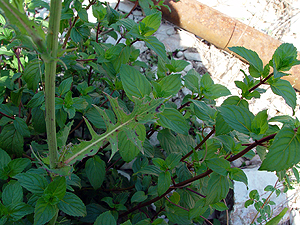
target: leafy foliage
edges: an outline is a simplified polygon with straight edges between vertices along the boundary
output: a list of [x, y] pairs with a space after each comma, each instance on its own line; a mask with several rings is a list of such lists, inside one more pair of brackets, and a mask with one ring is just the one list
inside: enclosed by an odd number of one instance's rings
[[[267, 109], [254, 115], [249, 109], [248, 100], [261, 97], [258, 89], [261, 84], [269, 84], [274, 94], [282, 96], [290, 107], [295, 111], [297, 95], [291, 85], [282, 78], [291, 67], [299, 64], [295, 47], [290, 44], [282, 44], [275, 52], [269, 63], [265, 67], [256, 52], [239, 46], [230, 49], [249, 62], [250, 68], [243, 81], [235, 81], [236, 86], [241, 90], [241, 96], [230, 96], [231, 92], [224, 86], [214, 83], [209, 74], [199, 74], [193, 69], [183, 76], [183, 71], [189, 63], [182, 60], [176, 60], [169, 56], [163, 44], [153, 35], [160, 26], [162, 15], [156, 8], [163, 7], [163, 0], [156, 3], [146, 0], [138, 1], [146, 16], [138, 23], [101, 1], [92, 1], [86, 6], [79, 1], [51, 1], [51, 5], [41, 0], [24, 1], [15, 1], [1, 0], [0, 31], [1, 46], [0, 51], [0, 114], [0, 175], [1, 183], [0, 224], [52, 224], [58, 223], [121, 224], [169, 224], [160, 216], [166, 216], [170, 224], [183, 224], [202, 223], [215, 210], [229, 210], [224, 201], [234, 180], [249, 185], [243, 169], [231, 168], [230, 162], [249, 153], [255, 147], [262, 160], [261, 170], [276, 171], [280, 178], [289, 180], [287, 171], [291, 168], [299, 183], [299, 174], [296, 167], [299, 162], [299, 119], [287, 115], [268, 119]], [[271, 219], [271, 202], [263, 202], [256, 191], [251, 191], [246, 207], [253, 204], [260, 214], [256, 221]], [[139, 61], [140, 51], [134, 47], [134, 42], [142, 41], [153, 52], [152, 61], [147, 63]], [[39, 10], [50, 11], [50, 20], [56, 17], [61, 41], [56, 48], [57, 36], [53, 36], [53, 23], [36, 15]], [[189, 89], [192, 93], [186, 96], [179, 107], [171, 100], [183, 88]], [[91, 24], [87, 12], [90, 7], [97, 22]], [[223, 104], [217, 108], [214, 99], [225, 98]], [[270, 220], [279, 222], [284, 212]], [[265, 190], [278, 193], [278, 189], [269, 187]], [[152, 70], [153, 63], [158, 65], [157, 71]], [[283, 126], [271, 125], [279, 121]], [[46, 133], [50, 126], [54, 132]], [[157, 135], [157, 143], [152, 140]], [[52, 77], [53, 85], [49, 85]]]

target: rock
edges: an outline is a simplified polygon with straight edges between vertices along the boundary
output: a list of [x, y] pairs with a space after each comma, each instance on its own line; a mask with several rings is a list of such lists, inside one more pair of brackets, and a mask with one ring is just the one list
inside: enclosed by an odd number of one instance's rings
[[[244, 183], [240, 182], [234, 181], [234, 202], [235, 202], [233, 210], [230, 215], [230, 224], [242, 225], [246, 225], [250, 224], [257, 212], [252, 204], [247, 208], [244, 207], [245, 202], [249, 199], [249, 195], [250, 191], [254, 190], [254, 189], [258, 191], [261, 197], [259, 198], [267, 198], [269, 192], [265, 194], [264, 188], [268, 185], [274, 185], [278, 178], [273, 172], [259, 171], [257, 166], [255, 169], [242, 169], [246, 175], [248, 179], [248, 190]], [[286, 199], [287, 201], [286, 195], [283, 193], [277, 197], [274, 193], [269, 200], [276, 202], [276, 207], [272, 206], [274, 213], [275, 217], [286, 205]], [[286, 214], [283, 221], [287, 220], [290, 214]]]
[[237, 168], [241, 167], [244, 162], [245, 161], [241, 158], [239, 158], [235, 160], [230, 164], [234, 167], [238, 167]]
[[187, 72], [191, 70], [192, 68], [193, 70], [193, 65], [190, 63], [189, 65], [185, 67], [184, 71]]
[[132, 12], [133, 16], [141, 16], [144, 14], [142, 12], [138, 10], [135, 10]]
[[200, 54], [195, 52], [193, 52], [185, 51], [184, 53], [184, 57], [188, 60], [198, 61], [202, 61], [201, 58]]
[[184, 55], [182, 51], [178, 51], [176, 55], [177, 58], [180, 58]]
[[134, 6], [134, 3], [133, 3], [129, 1], [121, 1], [118, 7], [119, 10], [123, 12], [128, 13], [131, 11]]
[[249, 161], [249, 165], [261, 165], [261, 161], [262, 162], [259, 156], [257, 155], [256, 155]]
[[166, 30], [166, 34], [170, 36], [175, 34], [176, 32], [174, 28], [173, 27]]

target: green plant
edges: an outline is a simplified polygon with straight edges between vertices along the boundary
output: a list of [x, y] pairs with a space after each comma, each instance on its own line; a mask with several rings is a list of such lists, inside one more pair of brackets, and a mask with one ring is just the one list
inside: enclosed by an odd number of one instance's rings
[[[146, 16], [138, 23], [105, 4], [95, 0], [84, 6], [81, 1], [67, 1], [52, 0], [50, 6], [42, 1], [1, 0], [0, 32], [1, 42], [0, 100], [1, 127], [0, 142], [1, 215], [0, 224], [124, 224], [169, 224], [160, 216], [166, 216], [170, 224], [211, 223], [207, 218], [215, 209], [221, 211], [229, 209], [223, 201], [232, 185], [232, 180], [244, 182], [247, 186], [247, 177], [241, 169], [229, 167], [231, 162], [242, 156], [250, 157], [254, 156], [253, 148], [257, 148], [263, 161], [260, 170], [277, 171], [283, 178], [288, 170], [300, 161], [297, 151], [300, 140], [298, 119], [287, 115], [268, 119], [266, 109], [253, 116], [249, 109], [247, 100], [260, 97], [262, 83], [270, 85], [274, 93], [283, 97], [288, 105], [294, 110], [296, 106], [296, 94], [291, 85], [280, 78], [293, 66], [298, 64], [296, 48], [290, 44], [283, 44], [277, 49], [269, 63], [265, 67], [256, 52], [240, 47], [230, 48], [250, 63], [249, 75], [245, 73], [245, 81], [235, 81], [242, 92], [241, 96], [230, 96], [230, 90], [219, 84], [215, 84], [208, 74], [200, 75], [194, 69], [182, 77], [180, 72], [189, 64], [182, 60], [175, 60], [168, 56], [162, 43], [152, 35], [161, 24], [161, 13], [156, 9], [163, 5], [161, 0], [155, 6], [151, 0], [138, 0]], [[140, 53], [132, 44], [141, 40], [156, 54], [151, 62], [159, 64], [157, 71], [153, 72], [150, 65], [138, 60]], [[184, 86], [193, 92], [184, 98], [180, 108], [171, 100]], [[43, 8], [50, 10], [49, 20], [37, 17], [37, 10]], [[91, 8], [98, 22], [89, 24], [86, 9]], [[221, 106], [216, 108], [214, 100], [223, 96], [229, 96]], [[156, 131], [159, 144], [152, 145], [149, 140]], [[109, 36], [117, 40], [115, 45], [104, 42]], [[122, 166], [131, 162], [133, 166], [127, 170]], [[64, 34], [62, 42], [58, 43], [59, 34]], [[284, 126], [271, 125], [272, 122], [280, 122]]]

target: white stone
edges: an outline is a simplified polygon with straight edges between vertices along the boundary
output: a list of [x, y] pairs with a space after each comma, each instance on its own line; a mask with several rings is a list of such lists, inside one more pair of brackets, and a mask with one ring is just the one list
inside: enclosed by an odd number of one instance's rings
[[235, 160], [230, 164], [234, 167], [238, 167], [236, 168], [241, 167], [244, 162], [245, 161], [241, 158], [239, 158]]
[[174, 28], [173, 27], [166, 30], [166, 34], [170, 36], [175, 34], [176, 32]]
[[123, 12], [128, 13], [131, 11], [134, 6], [134, 3], [133, 3], [129, 1], [123, 1], [122, 3], [121, 1], [118, 7], [119, 10]]
[[138, 10], [134, 10], [132, 13], [132, 15], [137, 16], [141, 16], [144, 14], [142, 12]]
[[[265, 192], [264, 189], [267, 185], [275, 185], [278, 178], [274, 173], [270, 172], [262, 171], [258, 171], [258, 167], [253, 169], [243, 169], [248, 179], [248, 190], [244, 183], [235, 181], [234, 184], [234, 202], [235, 202], [233, 210], [230, 217], [230, 224], [239, 225], [246, 225], [250, 224], [257, 212], [252, 204], [247, 208], [244, 207], [245, 202], [249, 199], [249, 195], [250, 191], [254, 190], [254, 189], [258, 191], [260, 195], [260, 199], [263, 198], [267, 198], [270, 192]], [[282, 194], [277, 197], [274, 193], [269, 200], [276, 202], [276, 208], [271, 206], [274, 210], [274, 217], [286, 206], [286, 195], [282, 193]], [[286, 214], [283, 220], [284, 222], [290, 215]]]
[[184, 57], [188, 60], [198, 61], [202, 61], [201, 58], [200, 54], [195, 52], [193, 52], [185, 51], [184, 53]]
[[182, 51], [178, 51], [176, 55], [177, 58], [180, 58], [184, 55]]
[[185, 67], [184, 71], [187, 72], [191, 70], [192, 68], [193, 70], [193, 65], [190, 63], [189, 65]]

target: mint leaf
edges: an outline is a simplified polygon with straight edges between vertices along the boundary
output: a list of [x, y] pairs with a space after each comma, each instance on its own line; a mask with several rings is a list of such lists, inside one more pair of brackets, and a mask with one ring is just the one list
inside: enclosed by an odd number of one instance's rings
[[106, 174], [105, 167], [105, 163], [99, 156], [95, 155], [95, 156], [89, 159], [88, 160], [85, 165], [85, 170], [89, 181], [95, 190], [101, 187], [102, 184], [104, 180]]

